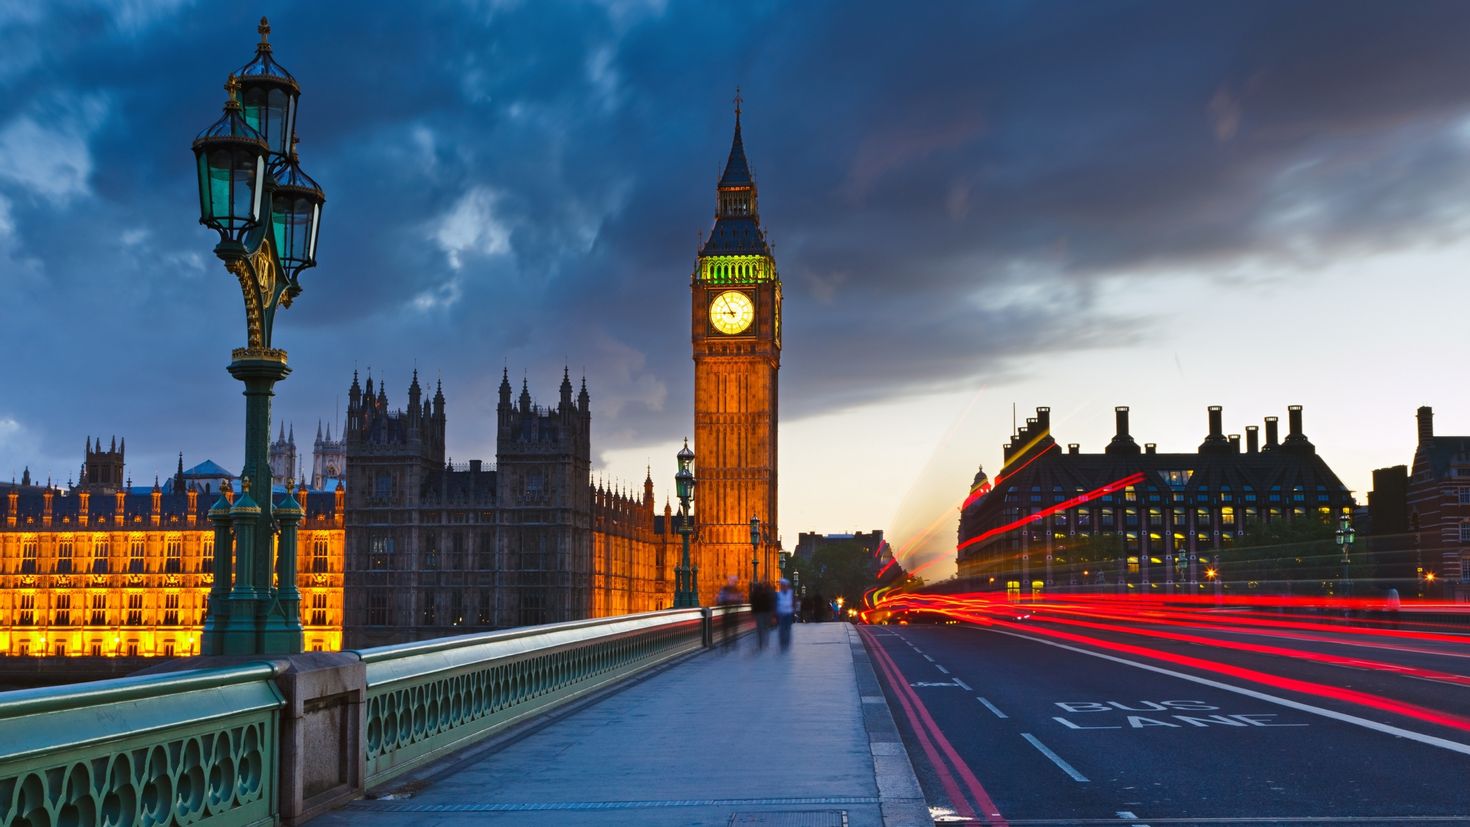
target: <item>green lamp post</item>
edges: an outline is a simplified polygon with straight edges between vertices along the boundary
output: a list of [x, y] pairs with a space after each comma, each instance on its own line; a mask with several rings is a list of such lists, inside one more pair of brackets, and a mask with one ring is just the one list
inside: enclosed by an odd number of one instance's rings
[[759, 544], [761, 536], [760, 531], [760, 520], [755, 514], [750, 519], [750, 539], [752, 547], [752, 588], [759, 580], [758, 570], [759, 568]]
[[693, 497], [695, 478], [691, 467], [696, 455], [688, 447], [687, 437], [683, 447], [677, 454], [678, 470], [675, 475], [676, 493], [680, 503], [678, 531], [682, 541], [682, 552], [681, 563], [676, 569], [676, 589], [674, 597], [674, 608], [694, 608], [700, 606], [696, 587], [697, 567], [692, 566], [690, 556], [690, 537], [692, 530], [690, 515], [690, 503]]
[[260, 39], [254, 59], [229, 77], [224, 115], [193, 141], [200, 198], [200, 222], [220, 235], [215, 253], [241, 285], [246, 311], [246, 347], [233, 349], [229, 373], [243, 383], [246, 400], [245, 453], [240, 496], [232, 503], [222, 496], [209, 513], [216, 537], [212, 584], [201, 644], [202, 655], [294, 654], [302, 650], [302, 634], [296, 578], [296, 527], [304, 514], [288, 490], [281, 503], [273, 503], [268, 445], [274, 384], [290, 374], [285, 351], [271, 346], [276, 309], [289, 306], [300, 292], [299, 273], [315, 265], [320, 214], [325, 197], [319, 185], [301, 170], [296, 152], [295, 126], [299, 84], [272, 56], [268, 21], [263, 17], [258, 28]]
[[1350, 552], [1355, 540], [1356, 533], [1347, 514], [1340, 516], [1339, 526], [1335, 532], [1335, 542], [1340, 547], [1342, 554], [1342, 569], [1341, 590], [1343, 598], [1349, 596], [1352, 585], [1350, 577]]

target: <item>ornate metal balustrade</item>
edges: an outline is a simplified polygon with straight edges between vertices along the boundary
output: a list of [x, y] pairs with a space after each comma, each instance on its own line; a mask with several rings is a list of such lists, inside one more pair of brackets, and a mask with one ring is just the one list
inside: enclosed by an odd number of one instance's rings
[[367, 667], [367, 693], [363, 745], [366, 754], [365, 787], [372, 787], [462, 747], [528, 715], [582, 696], [600, 687], [705, 645], [709, 621], [704, 609], [684, 609], [605, 619], [578, 621], [357, 651]]
[[[741, 628], [748, 626], [747, 608], [677, 610], [532, 627], [333, 654], [309, 654], [242, 666], [188, 671], [0, 693], [0, 825], [34, 827], [61, 825], [248, 825], [295, 824], [529, 716], [713, 643], [723, 613], [741, 613]], [[316, 759], [282, 752], [309, 742]], [[327, 767], [323, 755], [341, 755], [341, 766]]]
[[270, 825], [277, 811], [276, 791], [278, 712], [284, 701], [272, 680], [273, 667], [259, 665], [120, 679], [0, 694], [0, 825], [28, 825]]

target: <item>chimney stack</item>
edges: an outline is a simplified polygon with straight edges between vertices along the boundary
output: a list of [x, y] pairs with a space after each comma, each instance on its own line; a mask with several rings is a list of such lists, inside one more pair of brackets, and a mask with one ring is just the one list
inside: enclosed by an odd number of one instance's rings
[[1080, 444], [1076, 443], [1069, 443], [1067, 447], [1068, 447], [1068, 453], [1074, 455], [1079, 454], [1080, 450]]
[[1146, 454], [1152, 455], [1156, 453], [1156, 443], [1145, 443], [1144, 449]]
[[1049, 431], [1050, 427], [1049, 417], [1050, 407], [1038, 407], [1036, 410], [1036, 421], [1042, 431]]
[[1223, 433], [1222, 416], [1222, 406], [1214, 405], [1208, 407], [1208, 433], [1199, 448], [1199, 453], [1226, 453], [1231, 450], [1230, 445]]
[[1265, 417], [1265, 430], [1266, 428], [1264, 451], [1271, 451], [1279, 448], [1278, 435], [1278, 418], [1273, 416]]
[[1240, 434], [1231, 434], [1227, 436], [1233, 453], [1240, 453]]
[[1116, 424], [1116, 432], [1114, 437], [1105, 449], [1105, 453], [1114, 454], [1136, 455], [1140, 453], [1140, 449], [1129, 433], [1129, 408], [1125, 406], [1117, 406], [1115, 410]]
[[1432, 439], [1434, 435], [1433, 426], [1433, 411], [1431, 406], [1421, 406], [1417, 411], [1418, 433], [1418, 442], [1422, 444]]
[[1247, 452], [1253, 454], [1259, 452], [1259, 438], [1257, 426], [1245, 426], [1246, 436]]
[[1289, 433], [1283, 442], [1283, 446], [1308, 452], [1314, 452], [1315, 448], [1305, 435], [1303, 431], [1302, 416], [1302, 405], [1292, 405], [1288, 407], [1289, 423]]

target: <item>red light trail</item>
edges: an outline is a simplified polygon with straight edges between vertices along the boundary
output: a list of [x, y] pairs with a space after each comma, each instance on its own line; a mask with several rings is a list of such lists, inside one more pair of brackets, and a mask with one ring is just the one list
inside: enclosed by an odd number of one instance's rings
[[[1353, 648], [1405, 650], [1391, 644], [1403, 640], [1456, 645], [1457, 650], [1415, 649], [1418, 653], [1456, 657], [1470, 656], [1470, 635], [1332, 625], [1243, 615], [1235, 611], [1225, 617], [1164, 605], [1177, 598], [1067, 595], [1059, 599], [1017, 603], [984, 594], [947, 595], [910, 593], [879, 597], [876, 607], [863, 612], [864, 621], [879, 613], [924, 612], [982, 626], [999, 627], [1029, 635], [1059, 640], [1093, 649], [1114, 652], [1229, 677], [1257, 685], [1336, 701], [1470, 733], [1470, 715], [1431, 708], [1364, 691], [1344, 688], [1151, 647], [1142, 642], [1149, 640], [1189, 644], [1213, 649], [1305, 661], [1331, 666], [1368, 670], [1470, 687], [1470, 676], [1363, 657], [1355, 657], [1212, 637], [1142, 626], [1165, 625], [1229, 633], [1284, 637]], [[1135, 643], [1062, 629], [1057, 626], [1140, 639]], [[1267, 599], [1262, 603], [1280, 603], [1280, 599]], [[1309, 628], [1318, 634], [1299, 634]]]

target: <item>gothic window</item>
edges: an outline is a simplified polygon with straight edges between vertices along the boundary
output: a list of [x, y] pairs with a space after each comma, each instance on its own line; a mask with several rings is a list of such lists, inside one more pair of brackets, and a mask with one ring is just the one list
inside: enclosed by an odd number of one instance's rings
[[426, 532], [425, 536], [424, 545], [425, 551], [423, 561], [423, 567], [428, 570], [437, 570], [439, 567], [439, 560], [438, 539], [436, 533], [432, 532]]
[[54, 617], [54, 624], [63, 627], [71, 625], [71, 595], [62, 593], [55, 596]]
[[494, 623], [493, 616], [494, 602], [493, 591], [489, 589], [481, 589], [479, 592], [479, 598], [477, 610], [477, 623], [481, 625], [490, 625]]
[[371, 589], [367, 595], [367, 624], [377, 626], [389, 625], [388, 599], [389, 595], [386, 589]]
[[1220, 511], [1220, 520], [1222, 528], [1233, 529], [1236, 524], [1234, 507], [1230, 506], [1223, 506]]
[[69, 535], [59, 540], [57, 546], [56, 572], [59, 574], [70, 574], [73, 570], [73, 540]]
[[388, 472], [384, 471], [378, 473], [375, 479], [375, 486], [374, 488], [375, 496], [379, 498], [387, 498], [392, 495], [393, 487], [393, 480], [392, 475]]
[[169, 535], [166, 540], [165, 573], [180, 573], [182, 569], [182, 538], [177, 535]]
[[133, 626], [140, 626], [143, 622], [143, 594], [134, 592], [127, 594], [127, 602], [126, 625]]
[[35, 625], [35, 594], [24, 594], [20, 596], [17, 625], [29, 627]]
[[328, 538], [318, 535], [313, 538], [311, 571], [314, 573], [326, 573], [328, 570]]
[[23, 538], [22, 547], [21, 574], [37, 574], [38, 558], [38, 540], [33, 534]]
[[146, 551], [144, 539], [140, 536], [130, 537], [129, 558], [128, 569], [129, 573], [143, 573], [145, 569], [145, 557]]
[[464, 622], [464, 607], [463, 592], [456, 589], [450, 593], [450, 615], [448, 620], [451, 625], [462, 625]]
[[89, 625], [98, 626], [108, 625], [107, 621], [106, 604], [106, 594], [93, 594], [91, 597], [91, 615]]
[[212, 570], [214, 553], [214, 538], [212, 534], [206, 534], [203, 540], [201, 556], [198, 565], [198, 571], [201, 573]]
[[327, 625], [327, 617], [328, 595], [324, 592], [316, 592], [311, 595], [311, 606], [310, 625], [317, 626], [323, 626]]
[[179, 613], [180, 597], [178, 593], [170, 593], [165, 595], [163, 623], [164, 626], [175, 626], [179, 625]]
[[421, 595], [422, 609], [421, 624], [427, 626], [438, 625], [437, 597], [438, 593], [433, 590], [424, 590]]

